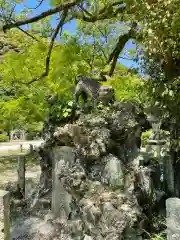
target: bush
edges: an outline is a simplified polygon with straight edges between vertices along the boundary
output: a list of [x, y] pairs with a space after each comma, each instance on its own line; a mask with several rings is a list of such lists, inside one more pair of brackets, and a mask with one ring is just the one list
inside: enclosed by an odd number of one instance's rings
[[8, 142], [9, 141], [9, 137], [5, 134], [0, 134], [0, 142]]
[[152, 133], [152, 129], [148, 130], [142, 133], [141, 139], [141, 143], [142, 147], [145, 147], [147, 144], [147, 142], [149, 138]]

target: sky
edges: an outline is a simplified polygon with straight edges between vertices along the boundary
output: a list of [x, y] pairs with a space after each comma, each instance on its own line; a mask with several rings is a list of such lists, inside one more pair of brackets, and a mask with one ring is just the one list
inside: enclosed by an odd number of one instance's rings
[[[20, 13], [24, 8], [29, 7], [27, 8], [35, 8], [38, 2], [38, 0], [26, 0], [22, 2], [24, 3], [18, 4], [17, 3], [16, 10], [15, 8], [16, 13]], [[35, 10], [33, 9], [32, 12], [31, 17], [35, 15], [39, 14], [44, 11], [50, 8], [51, 8], [49, 4], [49, 0], [44, 0], [43, 4], [37, 9]], [[72, 35], [76, 33], [77, 25], [75, 20], [73, 20], [64, 25], [64, 31], [68, 31]], [[137, 66], [135, 62], [131, 60], [127, 60], [125, 59], [119, 58], [118, 62], [119, 62], [125, 66], [129, 68], [135, 67]], [[125, 47], [126, 48], [135, 48], [135, 46], [132, 42], [131, 40], [129, 41], [128, 41]], [[53, 17], [52, 21], [52, 25], [55, 26], [56, 22], [56, 21]], [[124, 57], [126, 57], [125, 53], [123, 52], [121, 56]]]

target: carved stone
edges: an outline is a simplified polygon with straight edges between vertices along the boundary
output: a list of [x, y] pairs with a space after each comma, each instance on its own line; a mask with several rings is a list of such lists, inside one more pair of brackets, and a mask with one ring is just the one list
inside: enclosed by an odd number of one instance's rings
[[74, 161], [75, 156], [73, 152], [71, 147], [65, 146], [61, 146], [63, 147], [57, 147], [53, 149], [53, 153], [54, 157], [53, 161], [53, 170], [52, 174], [53, 182], [52, 203], [52, 211], [55, 217], [67, 218], [69, 214], [71, 211], [70, 207], [71, 199], [71, 195], [64, 189], [63, 184], [59, 178], [59, 174], [60, 174], [65, 165], [69, 168]]

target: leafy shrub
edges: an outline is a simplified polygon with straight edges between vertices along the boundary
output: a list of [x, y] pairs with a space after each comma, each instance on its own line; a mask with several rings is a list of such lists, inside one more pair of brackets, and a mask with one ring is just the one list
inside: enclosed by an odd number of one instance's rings
[[149, 130], [148, 130], [142, 133], [141, 140], [142, 147], [145, 147], [147, 144], [147, 142], [149, 138], [152, 133], [152, 129], [151, 129]]
[[58, 122], [63, 121], [67, 119], [68, 119], [69, 116], [71, 116], [73, 108], [73, 101], [69, 101], [69, 99], [61, 99], [60, 101], [56, 102], [57, 103], [53, 105], [50, 110], [50, 116], [51, 122]]
[[8, 142], [9, 140], [8, 136], [5, 134], [0, 134], [0, 142]]

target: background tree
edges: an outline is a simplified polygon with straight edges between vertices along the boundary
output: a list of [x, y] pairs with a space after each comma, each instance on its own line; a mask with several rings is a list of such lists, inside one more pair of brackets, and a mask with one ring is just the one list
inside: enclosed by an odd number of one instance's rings
[[[136, 54], [133, 53], [139, 64], [144, 65], [145, 73], [151, 77], [151, 81], [148, 81], [149, 96], [154, 96], [149, 100], [149, 104], [158, 100], [165, 109], [172, 109], [170, 104], [179, 99], [175, 89], [171, 87], [171, 84], [175, 85], [178, 81], [179, 73], [179, 20], [179, 15], [178, 0], [164, 1], [150, 0], [145, 2], [143, 1], [101, 1], [59, 1], [55, 0], [50, 2], [51, 7], [42, 13], [31, 16], [31, 15], [26, 16], [23, 12], [18, 16], [13, 15], [13, 20], [9, 11], [6, 11], [6, 21], [3, 26], [4, 31], [9, 29], [22, 27], [28, 24], [30, 31], [25, 32], [29, 34], [35, 29], [41, 29], [41, 26], [50, 26], [51, 19], [56, 17], [57, 26], [53, 29], [47, 27], [43, 28], [52, 33], [46, 35], [51, 37], [51, 42], [44, 52], [46, 54], [45, 71], [42, 71], [43, 67], [39, 68], [40, 71], [33, 71], [30, 82], [43, 81], [43, 87], [47, 81], [52, 82], [47, 75], [53, 73], [53, 79], [60, 80], [66, 80], [62, 83], [70, 83], [69, 88], [72, 83], [73, 76], [79, 71], [91, 72], [93, 70], [98, 70], [107, 67], [111, 76], [116, 73], [115, 69], [120, 70], [117, 63], [121, 53], [125, 50], [127, 42], [132, 39], [136, 42]], [[74, 36], [68, 36], [67, 32], [61, 39], [64, 53], [63, 58], [58, 55], [58, 59], [54, 58], [52, 54], [56, 55], [57, 49], [61, 46], [55, 46], [56, 51], [52, 51], [54, 41], [59, 34], [62, 35], [62, 28], [64, 24], [72, 20], [75, 19], [78, 23], [78, 33]], [[58, 63], [59, 72], [51, 69]], [[24, 9], [26, 13], [31, 13], [32, 9]], [[162, 99], [160, 95], [165, 92], [166, 97]], [[64, 66], [59, 67], [61, 61], [65, 62]], [[45, 1], [37, 2], [38, 7]], [[70, 65], [72, 71], [67, 71]], [[167, 88], [168, 90], [168, 102], [167, 99]], [[40, 36], [47, 36], [42, 34], [39, 33]], [[50, 58], [54, 64], [51, 65]], [[67, 59], [64, 59], [66, 55]]]

